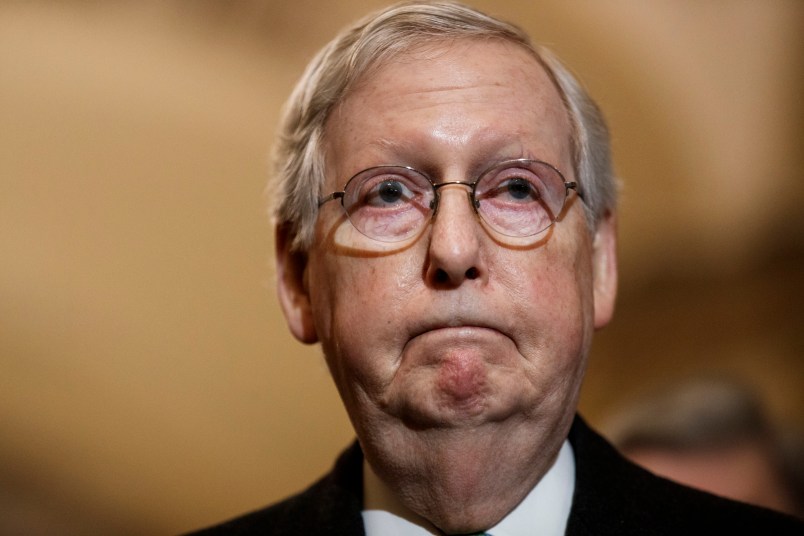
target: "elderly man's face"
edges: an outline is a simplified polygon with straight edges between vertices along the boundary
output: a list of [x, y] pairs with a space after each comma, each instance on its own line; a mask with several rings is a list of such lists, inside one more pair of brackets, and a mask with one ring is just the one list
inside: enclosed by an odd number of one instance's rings
[[[509, 241], [488, 231], [476, 216], [463, 185], [442, 187], [437, 215], [419, 237], [400, 244], [377, 243], [354, 230], [336, 201], [323, 205], [317, 223], [315, 243], [304, 260], [287, 253], [287, 237], [278, 234], [280, 297], [293, 334], [305, 342], [321, 341], [327, 362], [370, 463], [401, 495], [414, 496], [412, 488], [431, 477], [440, 494], [468, 494], [489, 486], [486, 477], [523, 479], [528, 490], [550, 464], [572, 420], [593, 329], [607, 323], [612, 310], [616, 277], [613, 223], [607, 217], [594, 235], [585, 224], [582, 201], [571, 193], [560, 219], [546, 232], [531, 241]], [[571, 166], [570, 124], [559, 94], [540, 65], [522, 49], [499, 42], [467, 41], [406, 53], [364, 78], [331, 115], [326, 130], [326, 193], [343, 189], [347, 180], [361, 170], [378, 165], [408, 165], [426, 173], [437, 181], [474, 181], [478, 172], [501, 160], [524, 158], [543, 160], [561, 169], [568, 181], [576, 180]], [[409, 506], [427, 511], [411, 498]]]

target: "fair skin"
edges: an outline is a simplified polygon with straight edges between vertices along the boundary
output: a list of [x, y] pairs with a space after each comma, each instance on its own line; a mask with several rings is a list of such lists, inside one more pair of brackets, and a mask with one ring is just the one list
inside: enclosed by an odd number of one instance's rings
[[[552, 464], [572, 422], [593, 331], [607, 324], [612, 313], [616, 286], [615, 233], [613, 215], [604, 216], [594, 232], [586, 224], [581, 200], [572, 193], [557, 223], [533, 240], [513, 243], [493, 234], [479, 222], [462, 185], [442, 188], [438, 213], [421, 235], [401, 244], [379, 244], [355, 232], [335, 201], [321, 207], [313, 246], [303, 256], [289, 252], [290, 237], [281, 226], [277, 232], [279, 296], [292, 333], [305, 343], [321, 342], [328, 364], [369, 463], [380, 478], [408, 509], [445, 533], [466, 533], [491, 527], [519, 503]], [[574, 180], [570, 151], [570, 123], [558, 93], [539, 63], [523, 49], [497, 41], [465, 41], [431, 46], [403, 54], [362, 79], [331, 114], [326, 129], [326, 193], [342, 189], [349, 177], [368, 167], [387, 164], [406, 165], [425, 171], [438, 180], [473, 180], [478, 171], [501, 159], [536, 158], [557, 166], [569, 181]]]

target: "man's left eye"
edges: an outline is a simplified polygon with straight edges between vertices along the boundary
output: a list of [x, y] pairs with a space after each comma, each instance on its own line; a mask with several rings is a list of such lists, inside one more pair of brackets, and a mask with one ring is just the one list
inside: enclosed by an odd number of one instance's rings
[[500, 181], [489, 190], [479, 197], [490, 200], [496, 200], [500, 202], [525, 202], [536, 201], [541, 198], [541, 193], [539, 187], [532, 181], [524, 177], [513, 176]]
[[523, 178], [513, 178], [506, 182], [501, 188], [507, 189], [507, 191], [512, 198], [522, 200], [532, 196], [538, 197], [538, 194], [529, 181]]

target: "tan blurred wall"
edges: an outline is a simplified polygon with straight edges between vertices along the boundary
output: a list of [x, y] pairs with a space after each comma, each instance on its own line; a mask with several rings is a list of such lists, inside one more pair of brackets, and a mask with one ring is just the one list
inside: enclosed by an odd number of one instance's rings
[[[0, 489], [0, 534], [173, 534], [254, 508], [301, 488], [325, 470], [352, 434], [317, 348], [300, 346], [286, 331], [273, 294], [272, 239], [262, 195], [270, 146], [280, 107], [307, 59], [344, 24], [382, 2], [173, 1], [156, 2], [10, 1], [0, 4]], [[629, 0], [520, 2], [497, 0], [472, 3], [520, 24], [562, 56], [600, 101], [613, 129], [616, 166], [624, 182], [621, 209], [621, 296], [617, 319], [596, 341], [581, 408], [594, 424], [635, 394], [699, 371], [723, 371], [751, 381], [766, 395], [775, 417], [804, 426], [804, 311], [804, 224], [801, 168], [804, 3], [795, 0], [678, 2]]]

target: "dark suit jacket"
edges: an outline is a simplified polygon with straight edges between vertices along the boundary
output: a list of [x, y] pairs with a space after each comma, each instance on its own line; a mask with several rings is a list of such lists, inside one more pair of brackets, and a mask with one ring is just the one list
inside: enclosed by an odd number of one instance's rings
[[[588, 427], [580, 417], [576, 417], [569, 435], [575, 456], [576, 470], [576, 483], [566, 536], [617, 535], [731, 535], [740, 534], [804, 536], [804, 523], [784, 515], [718, 497], [682, 486], [656, 476], [624, 459], [612, 446]], [[362, 504], [362, 453], [356, 442], [340, 456], [332, 472], [303, 492], [277, 504], [196, 533], [200, 535], [249, 535], [298, 536], [303, 535], [364, 536], [361, 512]]]

